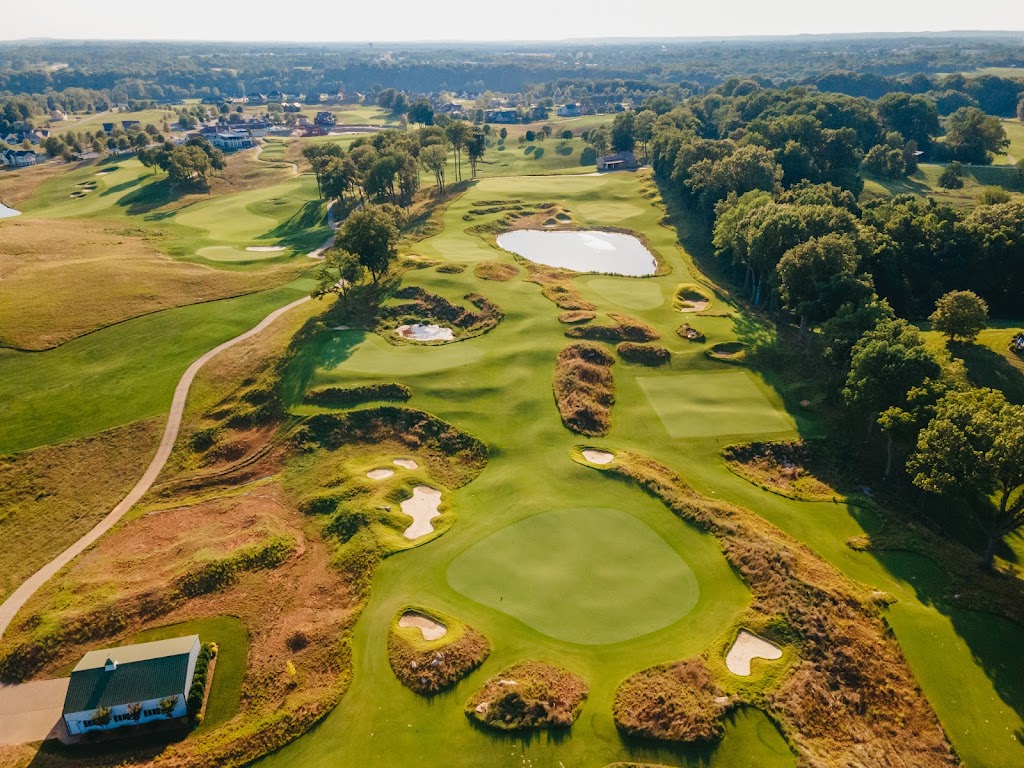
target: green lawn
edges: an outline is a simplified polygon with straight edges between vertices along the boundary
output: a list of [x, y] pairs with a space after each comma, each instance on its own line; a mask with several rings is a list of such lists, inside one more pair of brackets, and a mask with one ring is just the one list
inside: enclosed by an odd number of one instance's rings
[[215, 671], [203, 723], [197, 729], [197, 733], [207, 732], [234, 716], [239, 706], [243, 678], [245, 673], [249, 641], [249, 635], [242, 621], [232, 616], [220, 616], [206, 619], [199, 619], [147, 630], [130, 639], [132, 643], [139, 643], [197, 634], [203, 644], [216, 643], [218, 647]]
[[[453, 560], [446, 573], [450, 585], [461, 594], [521, 620], [529, 626], [555, 639], [582, 644], [606, 644], [626, 641], [657, 630], [683, 618], [694, 608], [702, 591], [700, 582], [683, 557], [697, 551], [705, 561], [712, 561], [714, 546], [684, 526], [676, 526], [675, 537], [682, 552], [674, 551], [671, 545], [644, 523], [625, 512], [600, 507], [545, 512], [508, 526], [473, 546]], [[713, 580], [708, 569], [700, 569], [705, 590], [731, 589], [734, 595], [742, 595], [727, 571], [715, 574], [724, 581]]]
[[655, 309], [662, 306], [666, 300], [663, 285], [655, 282], [642, 281], [630, 278], [595, 277], [585, 282], [586, 286], [598, 296], [600, 300], [606, 301], [624, 308], [646, 310]]
[[794, 424], [773, 406], [746, 372], [701, 374], [639, 378], [638, 383], [670, 436], [676, 438], [792, 431]]

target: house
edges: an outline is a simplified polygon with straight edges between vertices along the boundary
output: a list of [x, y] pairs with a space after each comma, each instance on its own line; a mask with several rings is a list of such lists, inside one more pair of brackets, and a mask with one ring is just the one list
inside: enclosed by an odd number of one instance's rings
[[270, 91], [266, 96], [266, 101], [272, 103], [281, 103], [287, 99], [287, 95], [278, 90]]
[[55, 109], [50, 112], [49, 118], [51, 122], [61, 122], [67, 120], [67, 116], [66, 113], [59, 109]]
[[250, 148], [254, 146], [253, 137], [247, 132], [221, 131], [209, 137], [211, 144], [220, 149], [225, 150], [233, 150]]
[[140, 121], [136, 120], [122, 120], [121, 123], [122, 129], [126, 132], [133, 129], [141, 129], [141, 125]]
[[[63, 719], [71, 735], [135, 725], [161, 719], [178, 718], [187, 715], [187, 695], [192, 684], [201, 642], [196, 634], [185, 637], [93, 651], [86, 654], [72, 671], [63, 709]], [[101, 724], [96, 722], [96, 715], [109, 710], [109, 720]]]
[[517, 110], [513, 109], [502, 109], [500, 110], [489, 110], [485, 112], [485, 122], [490, 123], [499, 123], [510, 124], [519, 122], [519, 115]]
[[310, 126], [310, 120], [304, 115], [299, 115], [296, 120], [296, 125], [300, 127], [306, 127]]
[[227, 126], [227, 130], [231, 132], [248, 132], [251, 137], [256, 138], [266, 136], [267, 130], [270, 127], [268, 122], [256, 120], [250, 120], [250, 121], [238, 123], [232, 123]]
[[105, 122], [102, 124], [102, 128], [105, 134], [109, 135], [112, 134], [115, 129], [115, 123], [111, 122]]
[[442, 104], [437, 107], [436, 111], [442, 114], [453, 115], [462, 113], [463, 109], [461, 104], [451, 102]]
[[336, 125], [337, 121], [335, 115], [330, 112], [324, 111], [319, 111], [314, 118], [314, 124], [322, 126], [331, 126]]
[[267, 96], [261, 93], [257, 92], [250, 92], [247, 97], [248, 103], [253, 104], [264, 104], [267, 100]]
[[324, 136], [329, 135], [329, 131], [326, 126], [318, 125], [311, 125], [305, 128], [302, 135], [306, 137]]
[[282, 106], [283, 111], [286, 113], [298, 113], [302, 111], [302, 105], [297, 102], [292, 102], [290, 103], [284, 103]]
[[577, 102], [563, 105], [557, 109], [557, 115], [561, 117], [578, 117], [583, 114], [581, 106]]
[[633, 153], [631, 152], [621, 152], [614, 154], [598, 158], [597, 163], [597, 171], [635, 170], [639, 165]]
[[549, 119], [550, 111], [546, 106], [538, 105], [532, 108], [529, 113], [529, 117], [530, 121], [544, 121]]
[[32, 150], [23, 150], [7, 149], [2, 154], [3, 161], [6, 166], [17, 168], [35, 165], [38, 161], [38, 155]]

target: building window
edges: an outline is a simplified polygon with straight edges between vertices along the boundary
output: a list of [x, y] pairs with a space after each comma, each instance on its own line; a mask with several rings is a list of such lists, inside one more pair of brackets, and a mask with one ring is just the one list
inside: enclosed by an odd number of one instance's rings
[[82, 721], [83, 728], [84, 727], [92, 727], [95, 725], [93, 720], [88, 720]]

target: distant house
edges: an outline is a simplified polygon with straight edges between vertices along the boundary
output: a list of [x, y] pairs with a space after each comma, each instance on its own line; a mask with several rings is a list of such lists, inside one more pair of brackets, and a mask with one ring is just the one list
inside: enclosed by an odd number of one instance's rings
[[616, 154], [600, 157], [597, 161], [597, 171], [635, 170], [639, 164], [632, 152], [621, 152]]
[[55, 109], [50, 112], [49, 118], [51, 122], [61, 122], [67, 120], [67, 116], [66, 113], [59, 109]]
[[253, 104], [264, 104], [267, 100], [267, 96], [261, 93], [257, 92], [250, 92], [247, 97], [248, 103]]
[[136, 120], [122, 120], [121, 123], [122, 129], [126, 132], [133, 129], [140, 129], [141, 125], [140, 121]]
[[557, 115], [561, 117], [577, 117], [583, 114], [581, 106], [576, 103], [571, 103], [560, 106], [557, 110]]
[[519, 114], [517, 110], [513, 109], [500, 109], [498, 110], [489, 110], [485, 112], [485, 122], [489, 123], [504, 124], [511, 124], [519, 122]]
[[283, 111], [287, 113], [298, 113], [302, 111], [302, 104], [295, 102], [285, 103], [282, 106]]
[[2, 154], [3, 161], [6, 166], [17, 168], [35, 165], [38, 161], [38, 154], [32, 150], [21, 150], [7, 149]]
[[306, 137], [325, 136], [329, 134], [329, 130], [326, 126], [318, 125], [310, 125], [305, 128], [302, 135]]
[[269, 92], [266, 96], [266, 101], [272, 103], [281, 103], [287, 99], [287, 95], [277, 90]]
[[[63, 709], [63, 718], [71, 735], [130, 726], [168, 718], [160, 703], [164, 701], [172, 719], [187, 715], [187, 695], [192, 684], [200, 646], [199, 636], [193, 635], [185, 637], [88, 652], [72, 671]], [[94, 716], [109, 709], [109, 721], [97, 724]], [[137, 709], [137, 719], [132, 709]]]
[[314, 124], [321, 126], [331, 126], [336, 125], [337, 121], [335, 115], [327, 111], [319, 111], [314, 118]]
[[111, 122], [106, 122], [102, 124], [102, 128], [104, 132], [109, 135], [115, 130], [115, 123]]
[[248, 132], [220, 131], [209, 137], [210, 142], [216, 147], [225, 150], [234, 150], [251, 148], [255, 145], [252, 137]]
[[529, 113], [529, 119], [532, 121], [543, 121], [548, 119], [550, 115], [550, 111], [546, 106], [537, 105], [532, 108]]
[[238, 123], [232, 123], [227, 126], [227, 130], [233, 132], [247, 132], [254, 138], [265, 136], [269, 127], [269, 123], [257, 120], [250, 120], [250, 121]]

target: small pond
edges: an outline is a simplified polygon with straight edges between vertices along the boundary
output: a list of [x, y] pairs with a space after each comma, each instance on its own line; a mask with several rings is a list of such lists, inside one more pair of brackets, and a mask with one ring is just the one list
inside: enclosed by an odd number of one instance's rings
[[500, 247], [536, 263], [581, 272], [592, 272], [636, 277], [654, 275], [657, 268], [656, 259], [635, 236], [619, 233], [595, 231], [562, 231], [516, 230], [498, 235], [497, 242]]
[[0, 203], [0, 219], [17, 216], [22, 212], [10, 208], [6, 206], [2, 203]]

